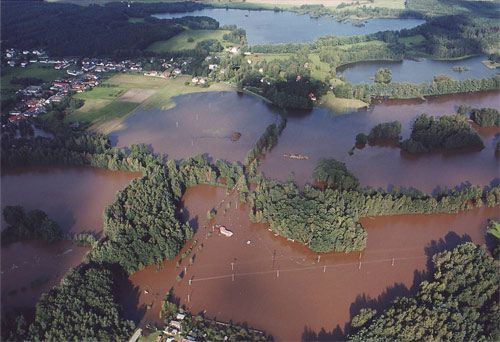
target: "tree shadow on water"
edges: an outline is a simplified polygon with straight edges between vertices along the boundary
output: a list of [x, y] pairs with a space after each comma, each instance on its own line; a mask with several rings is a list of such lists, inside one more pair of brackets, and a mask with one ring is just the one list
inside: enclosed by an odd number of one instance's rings
[[304, 327], [304, 331], [302, 335], [301, 341], [346, 341], [347, 338], [345, 334], [342, 330], [338, 324], [335, 328], [330, 331], [327, 331], [323, 328], [317, 333], [307, 326]]
[[306, 326], [302, 335], [302, 341], [346, 341], [351, 330], [350, 322], [363, 308], [368, 308], [375, 309], [379, 314], [388, 308], [394, 300], [400, 297], [412, 296], [416, 295], [423, 281], [428, 280], [433, 271], [432, 262], [432, 257], [437, 253], [452, 249], [460, 244], [471, 241], [471, 237], [466, 234], [460, 236], [451, 230], [445, 237], [438, 240], [431, 241], [424, 249], [427, 259], [426, 270], [422, 271], [416, 270], [414, 272], [412, 285], [409, 287], [401, 283], [395, 283], [374, 299], [364, 294], [358, 295], [350, 307], [350, 321], [342, 328], [338, 325], [330, 332], [323, 328], [318, 332], [313, 331], [312, 329]]

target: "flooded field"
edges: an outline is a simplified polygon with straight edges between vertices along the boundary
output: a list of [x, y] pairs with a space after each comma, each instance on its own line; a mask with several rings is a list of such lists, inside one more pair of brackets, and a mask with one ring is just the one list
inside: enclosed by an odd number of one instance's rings
[[[449, 61], [424, 59], [419, 61], [411, 60], [404, 60], [400, 62], [380, 61], [354, 63], [338, 69], [339, 73], [344, 76], [347, 81], [351, 83], [369, 83], [373, 82], [374, 76], [378, 69], [383, 68], [387, 68], [391, 70], [392, 74], [392, 82], [410, 82], [414, 83], [431, 82], [436, 75], [445, 75], [457, 80], [461, 80], [471, 78], [486, 78], [495, 76], [498, 72], [494, 69], [490, 69], [483, 65], [482, 61], [487, 60], [487, 56], [476, 56], [462, 60], [453, 60]], [[462, 72], [457, 72], [452, 69], [459, 67], [465, 68]]]
[[[329, 340], [341, 338], [346, 332], [346, 322], [363, 306], [384, 307], [394, 296], [408, 293], [414, 282], [422, 279], [430, 255], [444, 248], [449, 248], [464, 240], [483, 242], [487, 218], [499, 217], [499, 208], [483, 208], [456, 215], [420, 215], [368, 218], [361, 220], [368, 233], [368, 246], [363, 253], [344, 254], [332, 253], [319, 256], [304, 247], [276, 236], [268, 230], [266, 225], [249, 224], [247, 207], [239, 205], [236, 210], [234, 196], [227, 197], [225, 189], [206, 186], [197, 186], [188, 190], [183, 199], [191, 224], [198, 229], [195, 238], [199, 243], [192, 254], [194, 261], [191, 266], [187, 257], [177, 269], [175, 260], [164, 263], [159, 271], [153, 266], [131, 275], [130, 280], [140, 293], [138, 311], [142, 312], [142, 325], [153, 322], [160, 322], [159, 313], [163, 296], [172, 287], [181, 304], [195, 313], [202, 312], [210, 317], [225, 321], [246, 322], [255, 328], [265, 330], [278, 340], [298, 340], [304, 337], [312, 338], [323, 328]], [[211, 230], [213, 222], [223, 224], [234, 233], [234, 237], [227, 238]], [[206, 211], [224, 200], [214, 221], [207, 222]], [[187, 271], [182, 281], [176, 281], [175, 277], [183, 271]], [[129, 315], [133, 314], [134, 308], [128, 306]]]
[[207, 8], [191, 12], [155, 14], [154, 17], [161, 19], [181, 18], [187, 16], [207, 16], [215, 19], [219, 22], [221, 27], [225, 25], [235, 25], [246, 30], [249, 45], [261, 44], [298, 43], [311, 41], [322, 36], [344, 36], [368, 34], [382, 31], [407, 29], [415, 27], [426, 21], [418, 19], [376, 19], [370, 20], [360, 26], [356, 26], [351, 23], [343, 22], [338, 22], [332, 18], [328, 17], [312, 18], [307, 15], [301, 15], [291, 12], [278, 12], [266, 10], [260, 11], [252, 11], [236, 9]]
[[[103, 209], [114, 201], [116, 192], [122, 189], [134, 178], [140, 174], [110, 171], [85, 167], [29, 167], [2, 171], [1, 182], [1, 202], [2, 208], [8, 205], [21, 205], [27, 210], [40, 209], [46, 212], [48, 216], [59, 224], [65, 233], [74, 233], [90, 231], [97, 233], [102, 231]], [[87, 250], [76, 246], [69, 241], [62, 241], [51, 245], [43, 242], [32, 241], [30, 242], [17, 242], [1, 248], [2, 296], [2, 313], [33, 308], [41, 294], [56, 284], [70, 267], [78, 266]]]
[[[381, 187], [385, 189], [390, 186], [414, 187], [423, 191], [430, 192], [440, 186], [453, 186], [466, 182], [481, 185], [486, 185], [499, 176], [498, 160], [495, 156], [495, 145], [500, 129], [479, 129], [478, 131], [486, 146], [483, 150], [474, 152], [459, 152], [435, 153], [416, 156], [408, 155], [396, 147], [368, 146], [361, 150], [356, 149], [351, 157], [347, 152], [353, 147], [356, 134], [369, 132], [372, 127], [378, 123], [396, 120], [401, 121], [403, 138], [409, 137], [413, 120], [422, 113], [438, 116], [455, 113], [460, 104], [478, 107], [487, 107], [500, 108], [498, 100], [498, 92], [482, 92], [484, 93], [463, 94], [430, 98], [426, 101], [417, 100], [399, 101], [390, 101], [376, 105], [370, 110], [341, 116], [337, 116], [325, 109], [316, 109], [311, 113], [304, 115], [290, 116], [286, 127], [281, 136], [277, 145], [263, 160], [261, 170], [266, 176], [284, 181], [291, 173], [300, 185], [312, 181], [312, 173], [319, 159], [324, 158], [333, 158], [345, 162], [348, 167], [360, 181], [362, 186]], [[289, 153], [295, 153], [309, 156], [309, 160], [291, 160], [283, 156]]]
[[[234, 92], [218, 92], [186, 95], [176, 98], [176, 107], [170, 110], [156, 110], [144, 112], [137, 112], [124, 119], [124, 129], [114, 132], [111, 136], [112, 141], [121, 147], [139, 143], [151, 144], [155, 152], [167, 154], [170, 159], [188, 158], [198, 154], [208, 153], [211, 157], [233, 161], [242, 161], [255, 142], [269, 124], [277, 121], [277, 115], [273, 113], [265, 103], [248, 96], [240, 95]], [[232, 141], [231, 136], [237, 132], [242, 134], [237, 141]]]

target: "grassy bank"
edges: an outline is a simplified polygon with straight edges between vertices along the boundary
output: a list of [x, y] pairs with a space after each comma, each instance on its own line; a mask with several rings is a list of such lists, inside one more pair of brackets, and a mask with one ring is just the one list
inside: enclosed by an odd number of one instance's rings
[[360, 100], [355, 99], [337, 98], [333, 93], [329, 93], [323, 96], [322, 96], [318, 103], [318, 106], [326, 108], [336, 113], [341, 114], [359, 110], [359, 109], [368, 107], [368, 104]]

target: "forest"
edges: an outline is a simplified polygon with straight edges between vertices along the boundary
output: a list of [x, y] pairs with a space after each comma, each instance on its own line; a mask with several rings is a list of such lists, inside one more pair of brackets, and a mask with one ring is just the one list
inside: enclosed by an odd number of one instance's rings
[[26, 212], [22, 206], [5, 206], [2, 213], [7, 226], [2, 230], [1, 235], [2, 245], [5, 245], [22, 240], [43, 240], [51, 243], [60, 240], [63, 235], [62, 231], [58, 224], [49, 218], [45, 212], [36, 209]]
[[499, 315], [498, 293], [499, 289], [497, 272], [499, 264], [483, 247], [479, 247], [470, 242], [458, 246], [452, 250], [439, 253], [432, 257], [432, 264], [430, 272], [430, 279], [422, 282], [414, 296], [396, 298], [390, 307], [379, 313], [370, 308], [364, 308], [352, 319], [351, 324], [353, 331], [349, 337], [349, 341], [369, 341], [392, 340], [417, 341], [483, 341], [496, 341], [499, 337], [498, 323]]
[[429, 152], [439, 150], [476, 149], [480, 149], [484, 148], [484, 144], [476, 131], [471, 128], [466, 117], [460, 115], [442, 116], [437, 118], [423, 114], [416, 118], [413, 124], [410, 138], [401, 142], [401, 148], [406, 151], [413, 154]]
[[74, 269], [69, 271], [59, 285], [54, 287], [47, 293], [43, 294], [36, 306], [35, 316], [32, 323], [28, 325], [23, 315], [18, 317], [10, 325], [3, 321], [2, 339], [18, 341], [28, 340], [33, 341], [112, 341], [127, 340], [133, 333], [134, 323], [123, 318], [120, 305], [116, 304], [118, 292], [113, 280], [114, 275], [108, 268], [89, 264], [84, 264]]
[[[170, 20], [162, 20], [149, 16], [152, 12], [159, 10], [166, 11], [171, 9], [175, 11], [191, 10], [201, 7], [190, 2], [166, 4], [147, 4], [135, 3], [129, 8], [123, 3], [111, 4], [104, 6], [95, 5], [82, 7], [77, 5], [60, 3], [49, 3], [42, 1], [2, 1], [1, 6], [1, 25], [4, 48], [32, 49], [45, 49], [51, 56], [120, 57], [135, 57], [143, 55], [143, 50], [156, 41], [169, 39], [184, 30], [184, 26], [194, 29], [217, 29], [219, 25], [214, 19], [206, 17], [188, 17]], [[144, 17], [144, 22], [129, 22], [130, 17]]]
[[249, 202], [251, 206], [250, 221], [268, 223], [273, 232], [303, 244], [315, 252], [348, 252], [364, 250], [366, 244], [367, 234], [358, 221], [360, 217], [426, 213], [454, 213], [485, 204], [491, 207], [500, 204], [500, 187], [495, 187], [484, 189], [474, 186], [470, 186], [459, 189], [453, 189], [431, 196], [420, 193], [408, 191], [393, 193], [377, 191], [372, 189], [356, 190], [340, 190], [328, 188], [322, 190], [306, 185], [302, 191], [292, 182], [280, 183], [257, 176], [255, 189], [250, 195]]

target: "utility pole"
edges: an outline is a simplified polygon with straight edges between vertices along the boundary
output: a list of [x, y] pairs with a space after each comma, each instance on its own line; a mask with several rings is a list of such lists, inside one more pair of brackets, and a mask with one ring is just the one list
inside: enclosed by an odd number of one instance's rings
[[390, 266], [394, 266], [395, 260], [394, 256], [392, 259], [392, 265]]
[[317, 257], [317, 263], [321, 262], [320, 261], [321, 256], [319, 254]]
[[326, 271], [326, 266], [324, 266], [323, 269], [323, 273], [327, 272]]
[[279, 277], [279, 270], [277, 270], [277, 277]]

